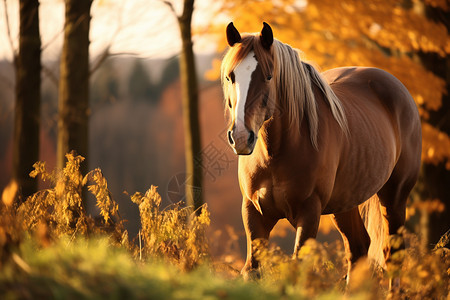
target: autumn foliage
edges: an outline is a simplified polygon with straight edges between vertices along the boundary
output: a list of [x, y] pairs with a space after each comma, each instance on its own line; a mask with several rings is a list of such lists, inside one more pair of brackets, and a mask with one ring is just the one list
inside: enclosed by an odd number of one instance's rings
[[[450, 170], [450, 139], [447, 133], [441, 131], [427, 122], [430, 111], [440, 110], [443, 95], [447, 93], [445, 80], [426, 68], [420, 60], [419, 53], [433, 53], [441, 58], [450, 54], [450, 38], [444, 23], [433, 22], [426, 17], [424, 10], [425, 3], [418, 1], [362, 1], [354, 0], [344, 1], [322, 0], [310, 0], [305, 5], [293, 0], [277, 1], [247, 1], [226, 1], [220, 11], [229, 15], [237, 27], [246, 32], [260, 32], [262, 21], [269, 22], [274, 29], [275, 38], [303, 51], [304, 55], [303, 59], [309, 60], [322, 70], [345, 66], [374, 66], [390, 72], [404, 83], [417, 103], [423, 122], [423, 161], [436, 164], [443, 161]], [[224, 23], [217, 32], [220, 48], [225, 50]], [[446, 1], [424, 1], [448, 11], [449, 7]], [[206, 77], [212, 79], [217, 75], [218, 61], [213, 64], [213, 71], [207, 73]]]

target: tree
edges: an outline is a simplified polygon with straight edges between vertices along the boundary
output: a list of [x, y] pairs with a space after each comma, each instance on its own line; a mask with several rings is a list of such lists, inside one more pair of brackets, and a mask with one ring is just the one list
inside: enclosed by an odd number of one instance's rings
[[111, 60], [106, 60], [102, 65], [97, 68], [94, 74], [91, 74], [91, 78], [90, 99], [91, 110], [94, 114], [97, 108], [107, 103], [112, 103], [116, 101], [119, 97], [119, 79], [117, 75], [117, 71]]
[[169, 58], [166, 63], [162, 72], [159, 82], [154, 85], [153, 91], [155, 94], [156, 99], [160, 99], [160, 98], [162, 94], [167, 88], [167, 87], [180, 78], [180, 66], [179, 59], [175, 56], [170, 58]]
[[[186, 170], [186, 201], [188, 206], [193, 206], [197, 213], [200, 213], [199, 207], [203, 204], [202, 189], [202, 179], [203, 175], [201, 151], [201, 142], [198, 112], [198, 88], [197, 77], [193, 47], [191, 27], [191, 23], [194, 6], [194, 0], [184, 0], [183, 5], [183, 11], [181, 15], [177, 17], [182, 41], [182, 50], [180, 58], [180, 71], [182, 90], [182, 101], [184, 125], [185, 150]], [[170, 2], [164, 2], [169, 5], [173, 12], [176, 13]]]
[[18, 201], [22, 201], [37, 190], [37, 180], [28, 176], [33, 169], [33, 164], [39, 160], [39, 140], [40, 118], [40, 104], [41, 80], [40, 76], [41, 68], [41, 44], [39, 28], [39, 0], [20, 0], [20, 12], [19, 49], [18, 53], [14, 55], [14, 62], [16, 73], [16, 97], [15, 108], [13, 168], [13, 178], [21, 188], [21, 194]]
[[[358, 0], [335, 1], [331, 0], [309, 0], [305, 5], [299, 5], [297, 0], [273, 1], [225, 1], [221, 10], [231, 16], [239, 28], [244, 28], [249, 31], [257, 31], [263, 21], [269, 22], [273, 27], [277, 38], [302, 50], [307, 57], [324, 69], [349, 65], [373, 66], [384, 69], [398, 77], [407, 87], [418, 105], [422, 120], [423, 134], [423, 169], [421, 179], [417, 189], [419, 195], [411, 206], [421, 209], [421, 214], [425, 216], [435, 208], [442, 211], [442, 205], [436, 205], [435, 199], [440, 199], [446, 207], [439, 216], [430, 219], [429, 242], [435, 242], [450, 226], [450, 192], [448, 188], [450, 181], [450, 120], [448, 113], [450, 108], [449, 87], [450, 78], [449, 71], [450, 38], [449, 33], [449, 4], [445, 1], [413, 0], [380, 0], [367, 2]], [[223, 31], [224, 25], [220, 33], [224, 45]]]
[[[92, 0], [65, 0], [65, 13], [64, 40], [60, 66], [59, 95], [58, 103], [59, 107], [58, 133], [57, 148], [57, 166], [62, 169], [65, 165], [65, 154], [73, 150], [84, 157], [87, 157], [88, 151], [88, 129], [89, 107], [89, 45], [90, 11]], [[81, 170], [84, 175], [86, 173], [88, 166], [86, 161], [82, 166]]]
[[128, 91], [133, 101], [140, 101], [149, 99], [153, 98], [152, 91], [152, 86], [150, 78], [150, 75], [147, 71], [142, 61], [138, 57], [135, 61], [130, 73], [128, 85]]
[[[416, 56], [423, 66], [437, 77], [442, 78], [445, 82], [445, 91], [442, 95], [441, 105], [439, 109], [430, 111], [426, 121], [437, 131], [438, 144], [444, 142], [445, 147], [450, 151], [450, 142], [448, 142], [448, 138], [450, 134], [450, 48], [448, 43], [450, 30], [450, 5], [445, 6], [445, 2], [440, 5], [432, 6], [432, 3], [428, 4], [422, 2], [418, 2], [414, 5], [423, 5], [415, 9], [424, 17], [434, 23], [444, 25], [447, 32], [447, 47], [443, 53], [423, 51], [417, 51]], [[450, 191], [449, 187], [450, 179], [450, 162], [440, 159], [431, 163], [423, 164], [422, 177], [423, 186], [421, 194], [424, 199], [439, 199], [443, 201], [445, 206], [442, 213], [436, 215], [429, 219], [428, 241], [433, 242], [437, 242], [441, 235], [450, 228]], [[442, 135], [447, 139], [447, 143], [443, 141]], [[425, 214], [430, 212], [424, 212]]]

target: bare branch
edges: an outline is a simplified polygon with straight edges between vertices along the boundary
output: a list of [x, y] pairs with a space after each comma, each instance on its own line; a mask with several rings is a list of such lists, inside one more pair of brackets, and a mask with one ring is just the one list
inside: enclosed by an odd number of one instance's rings
[[128, 55], [129, 56], [134, 56], [138, 57], [139, 55], [138, 53], [132, 52], [118, 52], [116, 53], [110, 53], [109, 57], [120, 56]]
[[8, 9], [7, 0], [4, 0], [4, 9], [5, 21], [7, 30], [7, 34], [9, 42], [10, 47], [13, 55], [13, 60], [15, 60], [17, 56], [17, 51], [14, 47], [13, 39], [12, 38], [10, 24], [9, 20]]
[[[42, 52], [43, 51], [47, 48], [53, 43], [57, 40], [60, 35], [64, 34], [67, 24], [64, 24], [63, 28], [51, 38], [47, 42], [46, 44], [41, 47]], [[78, 26], [83, 22], [84, 18], [82, 17], [80, 17], [77, 21], [76, 23], [75, 21], [74, 27]], [[6, 0], [5, 0], [3, 1], [8, 1]]]
[[107, 59], [112, 57], [119, 56], [133, 56], [138, 57], [139, 55], [138, 53], [130, 52], [121, 52], [113, 53], [109, 52], [109, 45], [105, 50], [99, 57], [94, 64], [94, 65], [90, 71], [89, 75], [92, 76], [101, 66]]
[[91, 69], [90, 68], [89, 76], [93, 76], [91, 75], [96, 72], [107, 59], [110, 55], [110, 51], [111, 43], [110, 43], [103, 52], [98, 58]]
[[174, 14], [174, 15], [178, 17], [176, 13], [175, 9], [173, 5], [170, 1], [162, 1], [163, 3], [167, 5]]
[[[112, 46], [114, 43], [115, 39], [123, 28], [123, 9], [124, 1], [121, 1], [121, 6], [119, 10], [121, 12], [118, 17], [117, 24], [118, 24], [112, 37], [108, 44], [105, 48], [102, 53], [96, 61], [91, 69], [88, 76], [92, 76], [101, 66], [109, 57], [113, 56], [124, 55], [128, 55], [126, 54], [128, 53], [119, 53], [111, 54], [110, 50]], [[129, 55], [135, 55], [133, 54], [128, 54]]]
[[59, 81], [58, 77], [56, 76], [55, 72], [53, 72], [50, 68], [43, 64], [42, 67], [42, 71], [44, 75], [48, 77], [53, 84], [57, 87], [58, 87]]
[[48, 47], [54, 42], [55, 42], [60, 35], [64, 33], [64, 28], [62, 28], [59, 32], [54, 35], [46, 44], [42, 46], [41, 50], [43, 51]]

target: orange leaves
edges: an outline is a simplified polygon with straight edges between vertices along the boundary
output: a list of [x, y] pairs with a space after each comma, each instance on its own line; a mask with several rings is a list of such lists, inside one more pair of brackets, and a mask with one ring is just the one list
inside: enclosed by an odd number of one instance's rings
[[7, 207], [12, 207], [13, 203], [15, 199], [19, 188], [17, 183], [15, 180], [11, 180], [10, 182], [5, 188], [2, 193], [2, 197], [0, 205], [0, 208], [3, 204], [4, 205]]
[[414, 214], [416, 209], [423, 212], [432, 213], [438, 212], [439, 213], [444, 211], [445, 207], [444, 203], [443, 203], [438, 199], [430, 199], [427, 201], [416, 201], [411, 204], [409, 208], [412, 212]]
[[422, 160], [428, 163], [437, 164], [442, 162], [446, 162], [446, 168], [450, 170], [450, 137], [446, 134], [433, 127], [427, 123], [423, 123], [422, 126], [423, 141], [422, 150]]
[[[428, 21], [424, 15], [419, 15], [410, 11], [400, 10], [403, 12], [397, 16], [392, 16], [392, 20], [389, 22], [382, 22], [383, 25], [379, 31], [374, 34], [369, 31], [369, 37], [377, 41], [383, 46], [396, 49], [403, 52], [417, 51], [430, 52], [434, 52], [442, 56], [448, 53], [449, 45], [449, 37], [446, 29], [443, 24], [438, 24]], [[378, 20], [381, 22], [384, 20]]]
[[431, 6], [436, 8], [440, 8], [444, 10], [444, 11], [448, 11], [450, 10], [450, 6], [448, 0], [425, 0], [426, 3]]
[[[380, 57], [376, 55], [372, 57], [373, 65], [388, 71], [398, 78], [406, 86], [420, 108], [430, 111], [431, 110], [438, 110], [441, 106], [441, 101], [442, 95], [446, 92], [445, 87], [445, 81], [423, 67], [408, 56], [402, 56]], [[421, 114], [422, 118], [427, 119], [427, 112], [422, 110]]]
[[365, 1], [352, 0], [342, 1], [320, 0], [309, 0], [305, 16], [318, 23], [322, 28], [326, 28], [336, 34], [342, 39], [360, 39], [364, 36], [368, 37], [384, 47], [397, 50], [403, 52], [413, 51], [434, 52], [442, 56], [449, 52], [450, 48], [449, 36], [444, 25], [432, 22], [427, 19], [420, 1], [415, 2], [411, 9], [407, 9], [401, 1], [373, 1], [368, 5]]
[[220, 72], [221, 64], [221, 60], [217, 59], [214, 59], [212, 62], [212, 68], [205, 73], [204, 75], [205, 79], [212, 81], [215, 81], [220, 79]]

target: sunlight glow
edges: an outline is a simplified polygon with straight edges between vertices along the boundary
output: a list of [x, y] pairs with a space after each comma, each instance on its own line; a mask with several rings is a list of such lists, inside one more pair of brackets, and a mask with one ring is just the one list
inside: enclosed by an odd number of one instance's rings
[[[181, 44], [176, 17], [167, 5], [162, 1], [132, 0], [104, 0], [94, 1], [91, 11], [92, 16], [90, 37], [91, 43], [90, 48], [91, 58], [103, 53], [109, 47], [110, 53], [135, 55], [146, 58], [168, 58], [180, 52]], [[54, 60], [58, 58], [62, 48], [64, 13], [64, 2], [60, 0], [40, 0], [40, 25], [43, 53], [43, 60]], [[193, 26], [206, 26], [212, 19], [212, 10], [217, 9], [217, 5], [211, 5], [210, 1], [202, 0], [196, 2], [193, 19]], [[5, 19], [5, 3], [1, 3], [0, 9], [0, 59], [12, 60], [12, 51], [7, 32], [7, 27]], [[17, 50], [19, 29], [18, 22], [18, 0], [6, 0], [11, 36], [13, 43], [13, 48]], [[211, 53], [217, 48], [205, 37], [194, 37], [194, 48], [197, 53]], [[182, 1], [172, 1], [177, 14], [181, 14], [182, 6]]]

